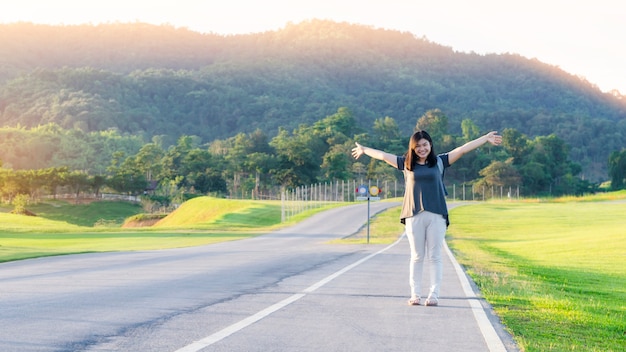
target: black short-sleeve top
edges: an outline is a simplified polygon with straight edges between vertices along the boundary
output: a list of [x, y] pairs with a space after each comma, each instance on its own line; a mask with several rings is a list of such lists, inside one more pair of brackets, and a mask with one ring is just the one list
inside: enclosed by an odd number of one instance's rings
[[[410, 171], [404, 168], [405, 156], [397, 156], [397, 169], [403, 171], [405, 182], [405, 190], [401, 214], [400, 218], [403, 223], [406, 218], [411, 217], [423, 211], [427, 211], [441, 215], [447, 218], [448, 214], [442, 175], [437, 165], [432, 166], [419, 164], [415, 165], [414, 170]], [[442, 162], [444, 169], [450, 166], [447, 153], [438, 155]]]

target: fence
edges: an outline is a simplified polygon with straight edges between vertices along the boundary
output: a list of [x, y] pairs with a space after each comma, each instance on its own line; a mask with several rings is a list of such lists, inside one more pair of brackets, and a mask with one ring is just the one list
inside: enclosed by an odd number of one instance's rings
[[[352, 180], [313, 184], [308, 186], [303, 186], [281, 192], [281, 218], [283, 222], [304, 211], [325, 206], [332, 202], [352, 202], [357, 201], [357, 188], [361, 185], [367, 185], [369, 190], [373, 185], [382, 190], [378, 197], [385, 199], [402, 197], [404, 193], [404, 184], [397, 181], [375, 181], [371, 180], [361, 181]], [[446, 185], [448, 192], [448, 200], [453, 201], [484, 201], [490, 199], [514, 199], [519, 200], [520, 196], [519, 186], [513, 187], [494, 186], [489, 188], [483, 187], [476, 189], [473, 185], [461, 184]]]
[[470, 200], [475, 201], [484, 201], [490, 199], [514, 199], [519, 200], [520, 196], [520, 191], [519, 186], [514, 187], [494, 186], [488, 188], [482, 187], [478, 190], [475, 189], [474, 185], [461, 184], [460, 194], [458, 199], [456, 194], [457, 190], [456, 184], [452, 184], [452, 192], [447, 195], [454, 201], [459, 200], [462, 201]]

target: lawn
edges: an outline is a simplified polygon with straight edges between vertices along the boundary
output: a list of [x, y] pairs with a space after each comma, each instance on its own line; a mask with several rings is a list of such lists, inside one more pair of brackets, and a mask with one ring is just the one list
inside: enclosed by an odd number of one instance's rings
[[[592, 197], [514, 202], [487, 202], [458, 207], [451, 211], [452, 224], [448, 230], [447, 240], [457, 258], [480, 288], [481, 294], [494, 308], [523, 351], [575, 351], [608, 352], [626, 351], [626, 215], [626, 194], [622, 192]], [[141, 212], [139, 207], [128, 203], [102, 202], [85, 205], [75, 205], [59, 202], [28, 207], [39, 216], [33, 217], [9, 214], [7, 208], [0, 209], [0, 262], [43, 256], [101, 251], [160, 249], [207, 244], [250, 237], [292, 224], [322, 210], [343, 205], [338, 203], [304, 212], [295, 216], [288, 223], [280, 223], [280, 202], [228, 200], [201, 197], [189, 202], [150, 228], [121, 228], [124, 219]], [[392, 243], [404, 230], [398, 220], [400, 209], [396, 207], [376, 215], [370, 222], [370, 243]], [[359, 233], [334, 243], [365, 243], [367, 227]]]
[[[530, 352], [539, 351], [621, 352], [626, 350], [626, 192], [622, 191], [579, 198], [537, 199], [520, 202], [500, 202], [472, 203], [451, 210], [451, 224], [447, 234], [447, 241], [456, 257], [479, 287], [482, 295], [493, 307], [515, 339], [522, 351]], [[370, 224], [370, 243], [392, 243], [404, 230], [398, 222], [400, 207], [375, 215]], [[337, 243], [365, 243], [365, 229], [358, 234]]]
[[139, 205], [126, 202], [112, 202], [104, 201], [81, 205], [60, 201], [53, 201], [27, 206], [36, 216], [30, 216], [10, 214], [11, 206], [0, 207], [0, 262], [47, 256], [110, 251], [147, 250], [194, 246], [253, 237], [292, 224], [316, 213], [330, 208], [343, 205], [339, 203], [330, 203], [325, 206], [307, 210], [294, 216], [287, 222], [281, 222], [281, 201], [228, 200], [206, 197], [198, 197], [189, 201], [160, 221], [155, 226], [142, 228], [121, 228], [126, 219], [131, 219], [142, 211]]
[[453, 225], [448, 231], [448, 241], [458, 260], [466, 269], [524, 351], [591, 351], [602, 352], [626, 350], [626, 215], [626, 202], [571, 202], [558, 203], [489, 203], [456, 208], [452, 212]]

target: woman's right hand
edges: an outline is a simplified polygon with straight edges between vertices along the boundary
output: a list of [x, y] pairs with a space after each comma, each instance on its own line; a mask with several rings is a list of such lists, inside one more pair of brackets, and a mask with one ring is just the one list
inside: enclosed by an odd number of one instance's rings
[[355, 141], [356, 148], [355, 146], [352, 150], [352, 156], [356, 159], [357, 159], [362, 155], [364, 154], [364, 147], [358, 143], [356, 142]]

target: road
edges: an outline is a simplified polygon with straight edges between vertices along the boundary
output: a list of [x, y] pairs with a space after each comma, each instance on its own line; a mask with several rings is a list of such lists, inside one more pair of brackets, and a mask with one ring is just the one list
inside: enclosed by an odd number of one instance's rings
[[[327, 244], [328, 241], [355, 233], [367, 221], [367, 204], [363, 203], [323, 212], [293, 227], [254, 238], [203, 246], [168, 250], [87, 254], [34, 259], [0, 264], [0, 352], [91, 351], [355, 351], [517, 351], [516, 347], [481, 300], [476, 297], [456, 261], [444, 256], [444, 280], [439, 307], [408, 306], [408, 243], [404, 236], [393, 245], [359, 245]], [[371, 202], [371, 214], [375, 213], [398, 203]]]

